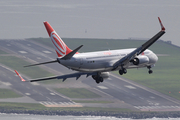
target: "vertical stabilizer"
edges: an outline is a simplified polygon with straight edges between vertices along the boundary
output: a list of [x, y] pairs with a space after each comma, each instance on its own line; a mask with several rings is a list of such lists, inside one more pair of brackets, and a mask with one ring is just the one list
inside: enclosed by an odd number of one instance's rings
[[50, 37], [53, 44], [56, 52], [58, 56], [59, 57], [63, 57], [71, 52], [72, 50], [69, 48], [67, 46], [55, 31], [48, 22], [44, 22], [45, 27], [49, 35], [49, 37]]

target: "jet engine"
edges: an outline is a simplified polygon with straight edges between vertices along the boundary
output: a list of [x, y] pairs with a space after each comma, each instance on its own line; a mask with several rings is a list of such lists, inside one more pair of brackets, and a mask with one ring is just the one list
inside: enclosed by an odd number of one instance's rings
[[132, 60], [132, 63], [135, 65], [144, 64], [149, 62], [149, 58], [146, 56], [138, 56], [136, 57]]

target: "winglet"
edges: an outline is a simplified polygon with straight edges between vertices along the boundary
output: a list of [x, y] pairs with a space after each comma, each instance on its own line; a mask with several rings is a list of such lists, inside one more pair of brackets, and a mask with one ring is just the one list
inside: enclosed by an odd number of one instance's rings
[[162, 23], [160, 17], [158, 17], [160, 25], [161, 25], [161, 31], [165, 31], [165, 28]]
[[19, 77], [20, 77], [21, 81], [25, 82], [26, 80], [23, 79], [19, 73], [15, 70], [14, 70]]

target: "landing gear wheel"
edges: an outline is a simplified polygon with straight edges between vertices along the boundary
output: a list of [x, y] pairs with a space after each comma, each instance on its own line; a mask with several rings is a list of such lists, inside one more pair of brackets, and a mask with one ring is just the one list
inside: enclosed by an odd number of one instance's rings
[[154, 72], [151, 70], [148, 71], [150, 75], [151, 74]]
[[101, 82], [98, 80], [96, 80], [96, 83], [99, 84]]
[[123, 75], [123, 71], [121, 70], [119, 70], [119, 74], [122, 75]]
[[124, 67], [122, 70], [119, 70], [119, 74], [122, 75], [127, 73], [127, 71]]
[[151, 66], [147, 66], [148, 70], [149, 69], [148, 73], [151, 74], [154, 72], [151, 70]]
[[124, 67], [123, 72], [125, 75], [127, 72], [127, 71]]
[[103, 82], [103, 78], [101, 76], [99, 79], [100, 82]]

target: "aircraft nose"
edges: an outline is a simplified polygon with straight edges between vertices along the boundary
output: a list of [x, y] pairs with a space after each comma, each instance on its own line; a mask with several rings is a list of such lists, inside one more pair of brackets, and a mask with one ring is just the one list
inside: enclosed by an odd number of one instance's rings
[[158, 59], [157, 55], [153, 53], [152, 58], [153, 59], [151, 59], [153, 63], [155, 63], [159, 60]]

